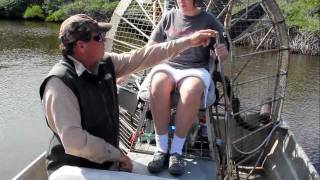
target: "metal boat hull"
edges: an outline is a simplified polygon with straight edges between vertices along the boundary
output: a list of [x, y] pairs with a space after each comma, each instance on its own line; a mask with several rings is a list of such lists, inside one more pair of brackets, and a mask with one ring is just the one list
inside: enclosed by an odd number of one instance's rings
[[[256, 171], [248, 179], [279, 180], [319, 180], [319, 175], [303, 150], [296, 141], [292, 133], [289, 129], [280, 126], [273, 135], [264, 160], [261, 167], [257, 167]], [[172, 176], [165, 170], [159, 174], [154, 175], [149, 173], [146, 168], [147, 164], [151, 159], [153, 155], [131, 152], [129, 154], [134, 163], [133, 173], [109, 171], [75, 167], [71, 168], [66, 168], [65, 175], [60, 177], [61, 178], [69, 179], [71, 170], [76, 173], [71, 176], [77, 179], [123, 179], [128, 180], [128, 178], [141, 180], [146, 179], [160, 179], [207, 180], [215, 179], [215, 165], [214, 161], [198, 159], [186, 159], [186, 172], [183, 176], [177, 177]], [[43, 153], [12, 179], [23, 180], [43, 180], [48, 179], [45, 167], [45, 153]], [[239, 179], [243, 179], [250, 170], [250, 166], [245, 167], [240, 167]], [[90, 178], [87, 177], [89, 173]]]

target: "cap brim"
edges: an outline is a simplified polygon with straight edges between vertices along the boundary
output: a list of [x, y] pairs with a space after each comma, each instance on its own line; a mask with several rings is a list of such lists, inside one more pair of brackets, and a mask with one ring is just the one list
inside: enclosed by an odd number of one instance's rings
[[109, 31], [112, 27], [112, 24], [110, 23], [103, 23], [99, 22], [98, 24], [99, 32], [105, 32]]

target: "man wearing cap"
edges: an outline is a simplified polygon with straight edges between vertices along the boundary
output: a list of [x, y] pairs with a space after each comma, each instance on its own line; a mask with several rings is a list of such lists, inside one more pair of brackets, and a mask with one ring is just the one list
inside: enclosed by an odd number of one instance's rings
[[128, 171], [132, 171], [132, 164], [130, 159], [120, 151], [118, 145], [119, 123], [119, 114], [116, 84], [116, 79], [129, 74], [157, 64], [162, 60], [176, 55], [186, 49], [191, 47], [208, 44], [208, 39], [215, 36], [215, 31], [209, 30], [201, 30], [187, 37], [172, 41], [142, 48], [128, 53], [119, 54], [113, 53], [104, 53], [104, 34], [111, 28], [111, 24], [105, 23], [99, 23], [90, 17], [84, 14], [78, 14], [70, 17], [61, 24], [59, 36], [61, 40], [61, 47], [63, 59], [53, 67], [43, 82], [40, 88], [40, 94], [47, 123], [53, 134], [47, 157], [47, 169], [49, 174], [62, 166], [67, 165], [100, 169], [109, 169], [118, 165], [119, 170]]

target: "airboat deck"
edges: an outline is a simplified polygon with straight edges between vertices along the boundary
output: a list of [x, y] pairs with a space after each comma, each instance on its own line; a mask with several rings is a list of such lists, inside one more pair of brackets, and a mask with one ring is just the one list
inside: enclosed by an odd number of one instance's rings
[[[293, 135], [287, 128], [281, 127], [276, 130], [276, 131], [272, 138], [272, 146], [268, 149], [268, 153], [261, 167], [257, 167], [255, 173], [251, 175], [248, 179], [263, 180], [319, 180], [319, 175], [301, 147], [297, 144]], [[80, 180], [84, 179], [97, 180], [113, 179], [118, 180], [166, 180], [170, 179], [193, 180], [216, 180], [215, 164], [214, 161], [199, 159], [187, 158], [185, 159], [186, 167], [186, 173], [183, 175], [178, 177], [172, 176], [165, 170], [158, 174], [150, 174], [146, 168], [147, 164], [151, 159], [153, 155], [142, 153], [131, 152], [127, 155], [132, 159], [134, 164], [133, 173], [99, 170], [75, 167], [65, 167], [61, 171], [61, 176], [56, 178], [58, 180], [69, 179], [75, 179]], [[48, 179], [45, 167], [45, 153], [43, 153], [12, 179], [17, 180], [44, 180]], [[244, 179], [252, 167], [248, 166], [240, 167], [239, 177], [234, 177], [234, 179]]]
[[167, 170], [165, 170], [158, 174], [153, 174], [149, 173], [147, 169], [147, 165], [152, 159], [152, 155], [139, 153], [129, 153], [129, 157], [134, 161], [134, 167], [133, 172], [139, 174], [147, 175], [151, 176], [155, 176], [166, 178], [174, 179], [193, 180], [197, 179], [198, 180], [213, 180], [215, 176], [215, 165], [214, 161], [213, 161], [202, 159], [196, 158], [198, 159], [193, 159], [189, 158], [185, 159], [186, 169], [186, 171], [184, 175], [177, 177], [170, 175]]
[[[170, 175], [167, 170], [163, 170], [160, 174], [152, 174], [148, 172], [147, 167], [148, 162], [152, 160], [152, 155], [132, 152], [127, 155], [133, 160], [133, 173], [102, 170], [75, 167], [71, 166], [65, 166], [56, 171], [51, 179], [56, 180], [65, 180], [75, 179], [80, 180], [84, 179], [95, 180], [104, 180], [109, 179], [122, 180], [126, 180], [130, 179], [135, 180], [167, 180], [171, 179], [192, 180], [215, 180], [215, 164], [213, 161], [200, 159], [185, 159], [186, 167], [186, 173], [183, 175], [178, 177]], [[45, 165], [45, 153], [43, 153], [35, 160], [31, 163], [15, 177], [12, 179], [21, 180], [44, 180], [48, 179], [46, 172]]]

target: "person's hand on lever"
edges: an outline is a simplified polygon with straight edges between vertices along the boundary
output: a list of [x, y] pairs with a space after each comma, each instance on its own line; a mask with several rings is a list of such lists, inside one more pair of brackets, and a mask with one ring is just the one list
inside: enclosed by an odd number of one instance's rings
[[121, 158], [120, 156], [119, 165], [119, 170], [122, 171], [128, 172], [132, 172], [133, 166], [131, 159], [126, 155], [124, 154], [122, 154]]
[[224, 63], [224, 61], [226, 58], [228, 54], [228, 51], [226, 45], [222, 43], [218, 44], [216, 44], [214, 45], [214, 49], [216, 56], [220, 58], [222, 64], [223, 61]]
[[189, 36], [187, 37], [191, 45], [194, 47], [202, 45], [203, 46], [208, 46], [210, 42], [210, 38], [215, 37], [218, 33], [219, 32], [209, 29], [205, 29], [207, 30], [201, 30], [197, 31]]

